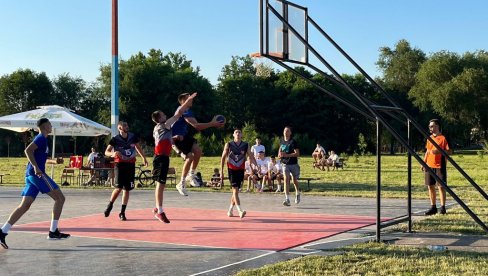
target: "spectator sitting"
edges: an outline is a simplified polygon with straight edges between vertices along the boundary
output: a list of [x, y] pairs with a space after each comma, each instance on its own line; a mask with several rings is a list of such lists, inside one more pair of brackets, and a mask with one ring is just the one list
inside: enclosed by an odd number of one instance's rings
[[324, 148], [318, 143], [317, 143], [316, 147], [313, 153], [312, 152], [312, 156], [314, 159], [314, 163], [318, 162], [320, 160], [325, 157], [326, 153]]
[[329, 156], [326, 161], [327, 170], [329, 171], [329, 167], [332, 166], [334, 171], [336, 168], [336, 164], [339, 160], [339, 156], [333, 151], [331, 151]]
[[215, 168], [214, 170], [214, 174], [212, 175], [211, 180], [210, 182], [207, 182], [207, 186], [212, 187], [220, 187], [221, 184], [220, 173], [218, 168]]
[[269, 185], [270, 187], [273, 180], [277, 180], [278, 181], [276, 193], [283, 191], [281, 189], [281, 187], [283, 178], [282, 171], [282, 167], [280, 162], [276, 160], [275, 156], [271, 156], [270, 162], [268, 164], [268, 177]]
[[268, 175], [268, 165], [269, 161], [265, 158], [265, 154], [263, 150], [258, 153], [258, 159], [256, 159], [256, 162], [258, 166], [258, 172], [257, 170], [258, 175], [258, 179], [261, 180], [261, 185], [259, 191], [263, 192], [265, 186], [265, 182], [269, 184]]
[[253, 187], [257, 187], [258, 176], [257, 175], [257, 168], [254, 168], [254, 164], [253, 166], [248, 160], [245, 163], [245, 169], [244, 180], [247, 180], [248, 182], [247, 188], [245, 192], [250, 192], [251, 186], [251, 182], [253, 183]]
[[[88, 157], [86, 166], [92, 169], [94, 168], [95, 162], [95, 157], [96, 159], [99, 155], [99, 154], [93, 146], [91, 149], [91, 152]], [[95, 177], [95, 172], [94, 170], [90, 170], [90, 177], [88, 181], [83, 184], [85, 185], [89, 185], [94, 181]]]

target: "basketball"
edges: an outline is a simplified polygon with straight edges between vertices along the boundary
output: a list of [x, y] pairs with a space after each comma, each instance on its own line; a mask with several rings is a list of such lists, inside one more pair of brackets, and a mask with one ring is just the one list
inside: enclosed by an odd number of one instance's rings
[[216, 115], [215, 118], [216, 121], [220, 123], [225, 123], [226, 121], [225, 117], [222, 115]]

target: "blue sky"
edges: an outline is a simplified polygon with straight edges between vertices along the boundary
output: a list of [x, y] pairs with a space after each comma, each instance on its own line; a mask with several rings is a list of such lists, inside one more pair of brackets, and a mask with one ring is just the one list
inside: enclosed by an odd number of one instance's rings
[[[488, 15], [488, 1], [418, 0], [401, 1], [381, 0], [366, 1], [362, 0], [336, 1], [318, 0], [293, 0], [298, 4], [308, 7], [310, 16], [319, 24], [372, 76], [379, 75], [375, 63], [378, 58], [378, 49], [383, 46], [393, 47], [398, 40], [405, 39], [428, 54], [442, 50], [446, 50], [461, 53], [483, 49], [488, 45]], [[188, 0], [184, 1], [154, 0], [119, 0], [119, 58], [126, 59], [140, 51], [145, 53], [152, 48], [160, 49], [164, 52], [182, 52], [200, 68], [202, 74], [215, 84], [223, 66], [229, 63], [233, 55], [241, 56], [258, 51], [258, 0]], [[54, 77], [62, 73], [79, 76], [88, 81], [94, 81], [99, 74], [99, 65], [111, 63], [111, 0], [0, 0], [0, 75], [8, 74], [20, 68], [28, 68]], [[324, 55], [340, 73], [355, 73], [352, 67], [328, 51]]]

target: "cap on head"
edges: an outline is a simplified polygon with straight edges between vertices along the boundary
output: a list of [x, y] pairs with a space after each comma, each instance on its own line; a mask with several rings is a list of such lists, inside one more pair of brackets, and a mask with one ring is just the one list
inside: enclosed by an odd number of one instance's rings
[[38, 120], [36, 124], [38, 128], [39, 127], [40, 127], [45, 123], [49, 122], [49, 119], [45, 118], [42, 118]]

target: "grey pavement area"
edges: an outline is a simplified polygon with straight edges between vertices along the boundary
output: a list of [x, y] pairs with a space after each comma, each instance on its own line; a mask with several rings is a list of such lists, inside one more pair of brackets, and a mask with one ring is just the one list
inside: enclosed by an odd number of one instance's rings
[[[372, 226], [343, 233], [283, 251], [243, 250], [204, 247], [96, 238], [72, 237], [65, 241], [48, 241], [44, 235], [24, 232], [15, 232], [15, 225], [7, 237], [8, 250], [0, 249], [1, 273], [16, 274], [30, 274], [69, 275], [77, 274], [108, 275], [146, 275], [150, 274], [199, 275], [230, 275], [242, 269], [255, 268], [268, 264], [312, 254], [324, 255], [337, 253], [326, 252], [328, 249], [337, 248], [348, 244], [370, 240], [375, 231]], [[274, 193], [252, 194], [242, 193], [241, 204], [248, 212], [256, 211], [325, 214], [358, 215], [375, 217], [376, 213], [375, 199], [313, 196], [303, 195], [301, 204], [288, 207], [282, 206], [283, 195]], [[83, 189], [64, 189], [66, 200], [62, 218], [77, 217], [91, 214], [102, 213], [105, 208], [112, 189], [99, 190]], [[229, 204], [230, 193], [214, 192], [190, 192], [190, 196], [184, 197], [173, 191], [166, 191], [164, 207], [179, 207], [220, 210], [225, 214]], [[17, 224], [45, 221], [49, 221], [52, 207], [52, 199], [41, 194], [31, 208]], [[19, 204], [21, 188], [0, 187], [0, 223], [3, 224], [12, 210]], [[150, 208], [154, 206], [154, 192], [150, 190], [136, 190], [131, 193], [128, 209]], [[382, 199], [382, 217], [396, 217], [406, 214], [406, 199]], [[421, 212], [426, 207], [426, 200], [414, 200], [413, 205], [413, 212]], [[397, 239], [405, 242], [414, 241], [414, 236], [398, 236], [402, 238]], [[120, 196], [113, 208], [120, 208]], [[62, 229], [62, 219], [59, 227]]]

